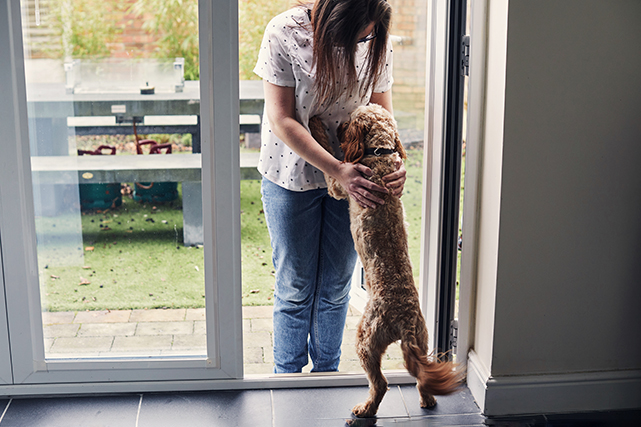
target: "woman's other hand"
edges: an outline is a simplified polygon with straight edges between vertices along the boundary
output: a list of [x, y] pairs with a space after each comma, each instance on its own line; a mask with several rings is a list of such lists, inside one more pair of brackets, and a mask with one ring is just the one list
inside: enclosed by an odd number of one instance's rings
[[406, 170], [403, 161], [399, 159], [397, 162], [397, 171], [391, 173], [387, 175], [382, 178], [386, 186], [390, 191], [393, 195], [400, 198], [402, 196], [406, 179]]

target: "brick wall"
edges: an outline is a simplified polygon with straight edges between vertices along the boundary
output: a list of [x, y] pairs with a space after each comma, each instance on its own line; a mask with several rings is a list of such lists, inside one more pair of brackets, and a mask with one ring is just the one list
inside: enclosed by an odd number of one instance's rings
[[426, 55], [426, 23], [428, 2], [424, 0], [390, 0], [393, 10], [392, 35], [401, 37], [401, 42], [394, 44], [394, 75], [395, 83], [393, 89], [394, 108], [400, 126], [404, 128], [411, 128], [422, 129], [424, 125], [425, 77]]
[[151, 56], [155, 48], [155, 44], [156, 37], [142, 28], [146, 16], [139, 17], [128, 11], [129, 7], [134, 4], [137, 0], [105, 0], [118, 5], [119, 10], [113, 14], [113, 18], [116, 23], [116, 26], [120, 29], [114, 41], [107, 44], [111, 52], [111, 57], [116, 58], [143, 58]]

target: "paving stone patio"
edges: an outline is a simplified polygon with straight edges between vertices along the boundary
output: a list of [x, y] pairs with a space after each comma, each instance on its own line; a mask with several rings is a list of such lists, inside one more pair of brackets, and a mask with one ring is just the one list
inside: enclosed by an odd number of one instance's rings
[[[72, 357], [201, 355], [205, 353], [206, 338], [205, 329], [205, 310], [201, 309], [122, 310], [71, 312], [43, 312], [43, 318], [46, 356], [50, 358]], [[243, 307], [243, 346], [245, 375], [273, 373], [272, 320], [272, 306], [259, 306], [255, 307]], [[355, 350], [356, 326], [362, 314], [350, 306], [343, 341], [341, 363], [338, 369], [342, 372], [362, 372]], [[383, 360], [383, 369], [403, 369], [402, 356], [398, 344], [392, 344]]]

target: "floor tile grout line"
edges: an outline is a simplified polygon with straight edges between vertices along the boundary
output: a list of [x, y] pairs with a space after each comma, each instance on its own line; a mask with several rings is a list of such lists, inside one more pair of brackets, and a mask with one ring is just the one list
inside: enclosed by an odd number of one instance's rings
[[273, 389], [270, 389], [270, 399], [271, 403], [272, 427], [275, 427], [275, 405], [273, 393]]
[[0, 424], [4, 418], [5, 415], [8, 410], [9, 407], [13, 400], [13, 398], [10, 398], [4, 410], [0, 416]]
[[403, 404], [406, 414], [406, 415], [410, 420], [412, 417], [410, 413], [404, 396], [401, 388], [398, 384], [396, 387], [398, 387], [397, 388], [401, 397], [401, 400]]
[[135, 424], [135, 427], [138, 427], [139, 425], [139, 420], [141, 409], [143, 398], [144, 394], [140, 394], [140, 397], [137, 412]]

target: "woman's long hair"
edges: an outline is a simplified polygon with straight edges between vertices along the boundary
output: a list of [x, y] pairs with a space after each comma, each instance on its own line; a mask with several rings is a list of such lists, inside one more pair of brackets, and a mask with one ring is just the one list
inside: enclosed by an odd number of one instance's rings
[[[327, 106], [339, 100], [342, 96], [354, 93], [357, 88], [361, 97], [371, 88], [375, 87], [378, 78], [385, 66], [387, 42], [391, 20], [391, 8], [386, 0], [316, 0], [311, 10], [311, 20], [313, 31], [313, 59], [316, 70], [315, 88], [317, 99], [321, 105]], [[365, 72], [356, 69], [355, 60], [359, 34], [363, 32], [373, 21], [375, 24], [373, 33], [376, 37], [369, 41], [369, 50], [366, 62], [363, 64]]]

